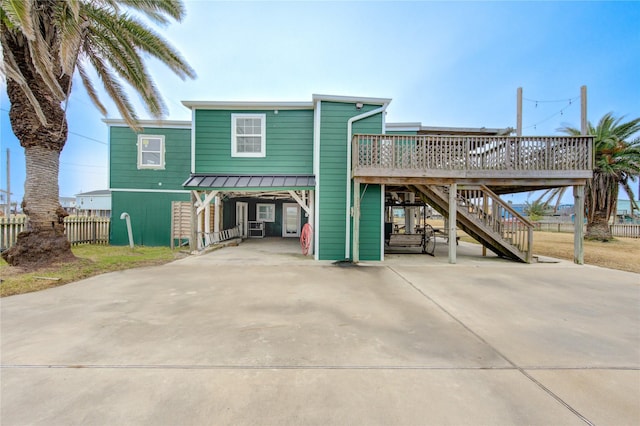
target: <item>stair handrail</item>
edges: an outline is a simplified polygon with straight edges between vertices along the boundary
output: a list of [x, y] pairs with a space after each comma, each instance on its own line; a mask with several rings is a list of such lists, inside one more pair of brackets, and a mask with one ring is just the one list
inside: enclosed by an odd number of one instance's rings
[[509, 203], [504, 202], [501, 198], [487, 187], [483, 185], [480, 185], [481, 190], [486, 193], [494, 200], [495, 200], [502, 206], [521, 221], [528, 227], [535, 228], [535, 224], [533, 224], [530, 220], [523, 216], [510, 206]]

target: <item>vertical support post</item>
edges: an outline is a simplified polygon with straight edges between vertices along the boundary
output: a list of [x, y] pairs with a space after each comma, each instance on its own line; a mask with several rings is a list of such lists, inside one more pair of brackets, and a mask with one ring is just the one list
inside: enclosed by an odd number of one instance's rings
[[583, 246], [584, 236], [584, 195], [585, 185], [574, 186], [574, 208], [575, 212], [574, 223], [574, 263], [581, 265], [584, 264], [584, 250]]
[[[211, 203], [209, 202], [205, 205], [204, 214], [204, 218], [205, 216], [204, 223], [204, 231], [207, 235], [211, 233], [211, 223], [210, 219], [211, 215]], [[215, 207], [214, 209], [214, 214], [215, 212]]]
[[221, 203], [220, 196], [216, 196], [214, 199], [214, 233], [216, 233], [216, 235], [219, 235], [220, 229], [221, 207]]
[[587, 87], [583, 85], [581, 88], [581, 135], [587, 135], [588, 131], [587, 107]]
[[[488, 208], [488, 199], [487, 194], [483, 192], [483, 210], [484, 220], [485, 224], [487, 224], [489, 220], [488, 215], [489, 217]], [[482, 257], [486, 257], [487, 254], [487, 250], [485, 245], [483, 243], [482, 250]]]
[[354, 200], [353, 211], [353, 231], [352, 236], [353, 240], [352, 245], [352, 259], [353, 263], [359, 263], [359, 250], [360, 216], [360, 180], [356, 178], [354, 180], [354, 189], [353, 196]]
[[191, 191], [191, 201], [190, 205], [191, 209], [190, 226], [190, 236], [189, 245], [190, 251], [194, 251], [198, 249], [197, 238], [197, 231], [196, 233], [197, 225], [197, 208], [196, 206], [198, 199], [196, 191]]
[[520, 86], [517, 90], [517, 126], [516, 135], [519, 137], [523, 136], [522, 135], [522, 99], [523, 101], [522, 94], [522, 89]]
[[[405, 233], [413, 234], [415, 230], [415, 207], [411, 206], [412, 207], [405, 207]], [[414, 204], [415, 202], [415, 194], [412, 192], [408, 194], [409, 203]]]
[[314, 256], [315, 252], [314, 250], [315, 246], [315, 191], [309, 189], [308, 201], [309, 209], [309, 213], [308, 222], [312, 227], [312, 236], [311, 243], [309, 249], [309, 254]]
[[449, 202], [448, 231], [448, 240], [449, 264], [456, 264], [456, 230], [457, 204], [456, 200], [457, 192], [457, 183], [449, 184]]

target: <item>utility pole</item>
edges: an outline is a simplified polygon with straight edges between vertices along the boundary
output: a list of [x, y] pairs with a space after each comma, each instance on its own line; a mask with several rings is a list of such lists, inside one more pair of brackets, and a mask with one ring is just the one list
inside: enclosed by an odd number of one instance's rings
[[10, 218], [11, 216], [11, 199], [10, 178], [10, 150], [11, 149], [7, 148], [6, 164], [7, 182], [7, 197], [8, 213], [7, 217]]

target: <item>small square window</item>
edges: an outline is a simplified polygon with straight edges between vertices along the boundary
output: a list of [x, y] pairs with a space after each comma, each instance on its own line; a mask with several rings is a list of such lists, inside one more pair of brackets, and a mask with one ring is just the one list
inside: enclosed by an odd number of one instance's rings
[[266, 157], [266, 127], [266, 114], [232, 114], [232, 133], [231, 148], [233, 157]]
[[256, 206], [256, 221], [265, 222], [275, 222], [275, 204], [262, 204], [258, 203]]
[[138, 135], [138, 169], [165, 169], [165, 136], [149, 135]]

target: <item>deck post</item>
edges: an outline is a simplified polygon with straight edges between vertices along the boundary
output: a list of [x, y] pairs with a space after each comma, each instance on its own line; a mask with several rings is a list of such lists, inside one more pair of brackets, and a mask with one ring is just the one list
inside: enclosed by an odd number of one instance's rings
[[359, 263], [359, 249], [360, 207], [360, 179], [354, 179], [353, 199], [353, 229], [352, 236], [353, 240], [352, 245], [352, 259], [353, 263]]
[[221, 197], [217, 196], [214, 199], [214, 233], [219, 233], [220, 231], [220, 218], [222, 209], [221, 208]]
[[456, 228], [457, 206], [456, 200], [457, 196], [457, 183], [449, 184], [449, 200], [448, 205], [449, 205], [448, 228], [448, 244], [449, 264], [456, 264], [456, 244], [457, 240], [456, 235]]
[[[211, 205], [212, 204], [208, 203], [205, 206], [204, 215], [205, 219], [204, 224], [204, 231], [207, 235], [211, 233], [211, 220], [210, 222], [211, 214]], [[214, 209], [214, 215], [215, 213], [215, 207]]]
[[309, 255], [316, 255], [314, 250], [315, 246], [315, 190], [309, 190], [308, 193], [309, 212], [308, 217], [308, 222], [312, 228], [312, 236], [311, 243], [309, 249]]
[[575, 212], [574, 221], [574, 263], [581, 265], [584, 265], [584, 249], [583, 245], [584, 237], [584, 195], [585, 185], [574, 186], [574, 208]]
[[190, 238], [189, 243], [190, 247], [190, 251], [194, 251], [198, 249], [197, 240], [197, 209], [196, 205], [198, 199], [195, 191], [191, 191], [191, 203], [190, 234]]

